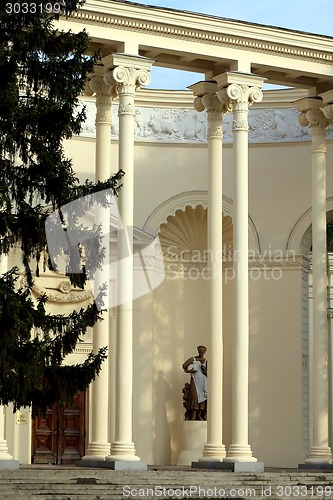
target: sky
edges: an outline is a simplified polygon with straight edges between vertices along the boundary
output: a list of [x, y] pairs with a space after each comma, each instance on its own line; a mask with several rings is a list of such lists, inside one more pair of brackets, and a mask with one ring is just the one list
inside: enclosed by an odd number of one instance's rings
[[[333, 36], [333, 0], [216, 0], [136, 0], [135, 3], [140, 4], [170, 8], [208, 14], [216, 16], [297, 30], [319, 34]], [[149, 88], [183, 89], [201, 79], [201, 75], [160, 68], [152, 68], [152, 81]]]

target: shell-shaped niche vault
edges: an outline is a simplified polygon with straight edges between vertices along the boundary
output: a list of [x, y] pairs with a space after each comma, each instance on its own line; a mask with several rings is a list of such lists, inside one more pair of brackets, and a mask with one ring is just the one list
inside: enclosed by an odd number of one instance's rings
[[[175, 213], [175, 215], [171, 215], [167, 218], [167, 222], [160, 225], [159, 232], [159, 238], [163, 254], [166, 258], [170, 258], [187, 261], [192, 260], [207, 260], [207, 209], [200, 205], [195, 206], [197, 207], [186, 206], [185, 210], [178, 209]], [[224, 255], [232, 254], [233, 236], [233, 225], [231, 217], [221, 214], [222, 220], [222, 238]]]

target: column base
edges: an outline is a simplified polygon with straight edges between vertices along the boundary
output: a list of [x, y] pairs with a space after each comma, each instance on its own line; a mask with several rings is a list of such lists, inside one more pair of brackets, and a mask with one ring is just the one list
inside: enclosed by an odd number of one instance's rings
[[137, 461], [117, 460], [102, 460], [91, 458], [93, 459], [88, 459], [77, 461], [75, 465], [78, 467], [82, 467], [99, 468], [115, 470], [122, 471], [147, 471], [147, 464], [141, 461], [142, 460]]
[[19, 460], [14, 460], [13, 456], [9, 454], [8, 450], [7, 441], [5, 440], [1, 440], [0, 445], [0, 470], [6, 470], [4, 469], [11, 470], [15, 470], [19, 468]]
[[84, 461], [95, 460], [103, 461], [105, 460], [105, 456], [109, 454], [110, 452], [110, 443], [106, 443], [90, 442], [88, 445], [86, 455], [82, 457], [83, 462]]
[[13, 458], [13, 456], [9, 454], [8, 449], [7, 441], [5, 440], [1, 440], [0, 443], [0, 460], [12, 460]]
[[224, 462], [234, 463], [238, 463], [242, 462], [251, 463], [257, 462], [256, 458], [252, 456], [252, 451], [250, 445], [242, 445], [232, 444], [229, 449], [227, 457], [224, 460]]
[[206, 469], [225, 470], [229, 470], [236, 473], [264, 473], [264, 463], [256, 461], [257, 462], [227, 462], [223, 461], [223, 462], [206, 461], [204, 462], [192, 462], [191, 467], [195, 469]]
[[332, 463], [332, 457], [331, 448], [329, 447], [326, 448], [312, 447], [309, 452], [308, 458], [305, 461], [306, 464], [319, 464], [324, 463], [328, 464]]
[[298, 469], [302, 470], [333, 470], [333, 463], [303, 463], [305, 464], [300, 464], [298, 465]]
[[111, 451], [110, 455], [105, 457], [105, 461], [116, 461], [139, 462], [141, 458], [136, 455], [136, 451], [133, 443], [121, 442], [115, 442], [111, 444]]
[[223, 444], [219, 445], [205, 444], [203, 452], [203, 456], [198, 459], [198, 462], [222, 462], [226, 455], [226, 452], [225, 447]]
[[15, 470], [19, 469], [19, 460], [14, 460], [13, 458], [9, 459], [1, 458], [0, 456], [0, 470]]

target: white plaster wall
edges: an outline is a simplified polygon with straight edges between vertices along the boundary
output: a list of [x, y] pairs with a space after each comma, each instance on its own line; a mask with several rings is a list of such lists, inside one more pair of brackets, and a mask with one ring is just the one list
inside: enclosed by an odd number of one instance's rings
[[[285, 251], [289, 236], [295, 224], [302, 214], [311, 207], [311, 163], [310, 142], [303, 141], [296, 143], [251, 144], [249, 148], [249, 213], [255, 225], [259, 235], [261, 251], [267, 255], [272, 251]], [[135, 225], [142, 228], [150, 215], [161, 203], [182, 192], [197, 190], [207, 190], [207, 152], [206, 145], [202, 143], [190, 144], [154, 143], [137, 142], [135, 149]], [[73, 158], [75, 167], [81, 179], [88, 177], [93, 178], [94, 160], [94, 143], [92, 139], [76, 138], [66, 143], [66, 153]], [[228, 143], [223, 150], [223, 194], [233, 200], [233, 157], [232, 146]], [[333, 162], [333, 141], [328, 141], [327, 196], [333, 196], [333, 169], [329, 167]], [[117, 142], [113, 141], [111, 167], [117, 170]]]
[[154, 439], [152, 430], [153, 428], [153, 401], [154, 397], [153, 390], [153, 331], [154, 327], [153, 322], [153, 291], [134, 301], [134, 306], [133, 363], [133, 377], [134, 381], [133, 396], [133, 438], [138, 456], [147, 463], [153, 463], [153, 457]]
[[[181, 432], [184, 415], [182, 388], [189, 378], [182, 370], [182, 365], [186, 359], [196, 354], [196, 346], [200, 344], [206, 345], [208, 341], [209, 323], [209, 302], [207, 281], [183, 279], [182, 277], [169, 276], [154, 292], [153, 361], [153, 424], [154, 446], [154, 464], [175, 464], [182, 449], [182, 437]], [[207, 351], [207, 359], [209, 359], [209, 351]]]
[[255, 456], [264, 461], [265, 466], [284, 467], [296, 467], [305, 460], [302, 454], [302, 379], [302, 336], [301, 293], [302, 281], [301, 270], [285, 270], [281, 279], [276, 280], [270, 279], [251, 282], [250, 293], [250, 367], [249, 412], [250, 442]]
[[[182, 428], [184, 413], [182, 402], [182, 388], [188, 379], [180, 367], [186, 359], [196, 353], [196, 345], [208, 343], [207, 335], [209, 330], [209, 293], [207, 281], [168, 277], [153, 293], [153, 323], [150, 316], [151, 297], [144, 299], [136, 311], [134, 340], [135, 344], [134, 393], [134, 439], [139, 456], [151, 464], [175, 464], [183, 444]], [[249, 421], [250, 441], [254, 455], [268, 466], [283, 467], [295, 467], [304, 460], [302, 453], [302, 356], [301, 341], [302, 329], [301, 306], [301, 270], [284, 270], [281, 279], [250, 280], [250, 358]], [[224, 286], [223, 324], [224, 328], [223, 433], [223, 441], [227, 448], [231, 444], [232, 434], [231, 394], [232, 382], [233, 302], [233, 281], [228, 281]], [[211, 353], [207, 350], [208, 364]], [[141, 307], [146, 303], [148, 308]]]
[[[180, 453], [183, 449], [183, 438], [182, 431], [184, 416], [182, 389], [189, 378], [182, 370], [182, 365], [185, 360], [196, 354], [196, 346], [200, 344], [207, 345], [210, 325], [209, 314], [209, 292], [207, 280], [200, 279], [192, 280], [187, 277], [167, 276], [164, 282], [148, 296], [136, 301], [135, 315], [134, 344], [135, 359], [134, 364], [134, 441], [139, 456], [149, 463], [160, 464], [175, 464]], [[232, 341], [232, 282], [223, 287], [226, 298], [224, 305], [225, 340], [226, 344], [224, 403], [224, 431], [227, 444], [231, 442], [231, 357], [230, 348]], [[208, 349], [207, 353], [208, 365], [211, 354]], [[151, 305], [154, 309], [151, 317]]]

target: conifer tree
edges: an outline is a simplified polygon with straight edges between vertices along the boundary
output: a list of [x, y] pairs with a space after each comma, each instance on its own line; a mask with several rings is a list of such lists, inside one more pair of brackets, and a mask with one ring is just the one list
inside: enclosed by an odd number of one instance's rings
[[[70, 366], [62, 366], [63, 357], [72, 352], [82, 335], [99, 320], [98, 299], [86, 308], [67, 315], [52, 315], [46, 312], [46, 296], [33, 302], [31, 293], [35, 276], [43, 263], [41, 257], [47, 250], [45, 231], [45, 221], [50, 212], [59, 209], [64, 205], [85, 195], [107, 189], [117, 194], [121, 172], [103, 183], [86, 182], [81, 186], [70, 162], [64, 155], [63, 141], [80, 132], [81, 124], [85, 117], [85, 111], [78, 106], [78, 97], [83, 90], [87, 74], [92, 70], [98, 56], [86, 57], [89, 40], [86, 30], [76, 33], [60, 31], [55, 22], [60, 15], [69, 16], [82, 5], [83, 0], [38, 1], [20, 0], [9, 2], [2, 0], [0, 8], [0, 255], [6, 255], [15, 246], [21, 246], [22, 265], [26, 286], [20, 287], [21, 280], [18, 267], [0, 275], [0, 403], [5, 405], [12, 402], [15, 409], [33, 404], [37, 410], [45, 411], [46, 407], [56, 402], [70, 401], [79, 390], [85, 390], [98, 373], [106, 356], [106, 348], [89, 355], [84, 363]], [[85, 276], [83, 268], [81, 273], [69, 275], [73, 285], [84, 284]], [[103, 249], [98, 246], [96, 263], [102, 258]], [[95, 226], [95, 240], [100, 242], [99, 228]]]

